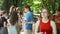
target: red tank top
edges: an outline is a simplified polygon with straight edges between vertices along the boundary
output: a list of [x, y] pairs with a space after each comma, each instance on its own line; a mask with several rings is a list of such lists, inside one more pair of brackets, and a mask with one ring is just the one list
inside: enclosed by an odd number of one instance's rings
[[42, 31], [42, 34], [52, 34], [52, 28], [50, 23], [50, 19], [47, 23], [42, 22], [42, 20], [40, 20], [40, 23], [39, 28], [41, 33]]

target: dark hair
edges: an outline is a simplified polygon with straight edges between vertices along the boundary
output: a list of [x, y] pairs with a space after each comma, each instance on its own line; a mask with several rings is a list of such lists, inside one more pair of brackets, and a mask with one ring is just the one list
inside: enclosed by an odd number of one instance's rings
[[20, 15], [23, 15], [23, 13], [19, 8], [15, 11], [20, 11]]
[[11, 25], [14, 25], [15, 23], [16, 22], [12, 19], [9, 20]]
[[23, 7], [29, 9], [29, 12], [31, 10], [29, 5], [26, 5]]
[[14, 7], [16, 12], [16, 7], [15, 7], [16, 6], [12, 7], [12, 9], [13, 11]]
[[16, 22], [18, 21], [18, 16], [16, 11], [14, 11], [13, 13], [12, 11], [11, 18], [12, 19]]
[[8, 12], [4, 11], [3, 11], [2, 15], [3, 15]]

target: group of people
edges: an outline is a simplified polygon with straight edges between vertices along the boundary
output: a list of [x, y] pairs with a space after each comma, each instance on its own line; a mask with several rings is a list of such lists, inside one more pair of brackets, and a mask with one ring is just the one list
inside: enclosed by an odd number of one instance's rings
[[21, 11], [19, 7], [11, 6], [8, 14], [6, 11], [3, 11], [0, 15], [0, 34], [20, 34], [21, 30], [23, 29], [25, 33], [26, 34], [27, 34], [31, 33], [32, 29], [33, 19], [33, 14], [31, 10], [30, 12], [30, 7], [26, 5], [25, 7], [24, 5], [24, 12]]
[[[0, 13], [0, 34], [20, 34], [21, 30], [23, 29], [24, 30], [24, 34], [60, 34], [60, 26], [59, 28], [60, 24], [60, 9], [57, 10], [56, 13], [51, 16], [50, 15], [49, 11], [45, 8], [43, 9], [42, 10], [40, 16], [36, 22], [35, 24], [34, 19], [35, 21], [33, 13], [30, 8], [31, 7], [27, 5], [25, 6], [24, 7], [24, 11], [22, 12], [19, 7], [12, 6], [11, 5], [8, 15], [6, 11], [3, 11], [1, 15]], [[39, 31], [39, 32], [38, 33], [38, 31]]]

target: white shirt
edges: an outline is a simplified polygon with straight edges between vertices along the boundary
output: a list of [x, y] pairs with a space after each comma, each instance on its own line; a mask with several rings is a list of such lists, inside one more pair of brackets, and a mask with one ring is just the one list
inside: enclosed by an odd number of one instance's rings
[[18, 34], [16, 27], [17, 26], [11, 25], [13, 26], [8, 26], [7, 28], [8, 30], [8, 34]]

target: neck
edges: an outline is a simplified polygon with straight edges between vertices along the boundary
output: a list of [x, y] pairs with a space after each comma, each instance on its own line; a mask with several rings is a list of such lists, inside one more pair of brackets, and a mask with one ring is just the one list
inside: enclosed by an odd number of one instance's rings
[[42, 20], [47, 21], [49, 19], [46, 17], [44, 18], [42, 18]]

